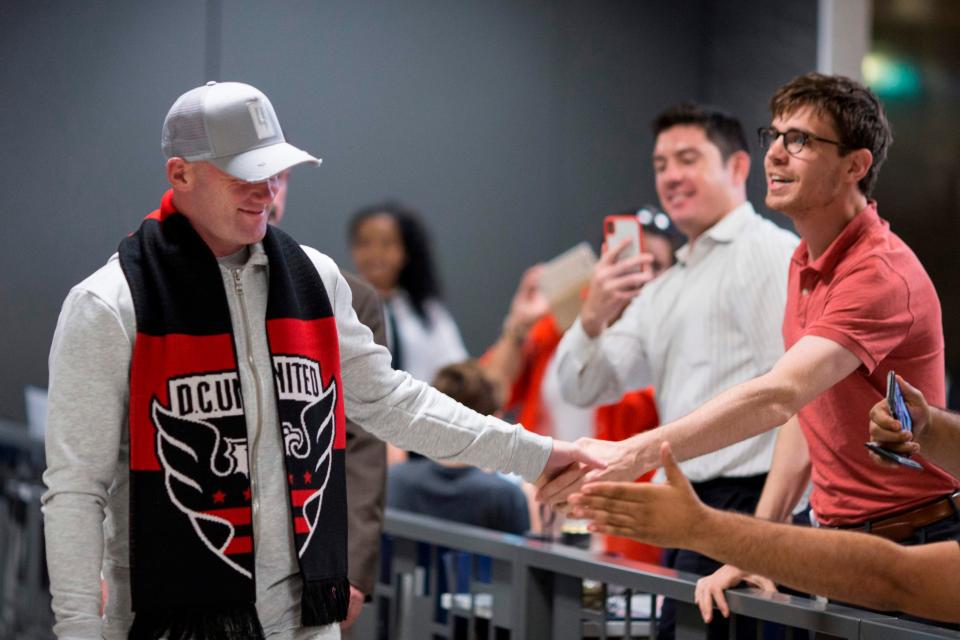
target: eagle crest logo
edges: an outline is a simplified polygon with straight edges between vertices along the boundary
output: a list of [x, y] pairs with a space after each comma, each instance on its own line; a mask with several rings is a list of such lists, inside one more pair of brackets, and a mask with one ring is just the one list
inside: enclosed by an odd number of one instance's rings
[[[186, 517], [202, 544], [226, 564], [247, 578], [252, 578], [253, 566], [252, 509], [249, 456], [257, 453], [249, 451], [241, 388], [236, 371], [174, 378], [168, 381], [170, 407], [164, 407], [155, 397], [151, 405], [151, 419], [157, 430], [156, 450], [164, 475], [165, 488], [171, 503]], [[321, 383], [319, 363], [298, 356], [274, 356], [274, 375], [282, 433], [298, 554], [302, 556], [318, 526], [324, 491], [329, 480], [334, 437], [337, 390], [334, 379], [325, 388]]]

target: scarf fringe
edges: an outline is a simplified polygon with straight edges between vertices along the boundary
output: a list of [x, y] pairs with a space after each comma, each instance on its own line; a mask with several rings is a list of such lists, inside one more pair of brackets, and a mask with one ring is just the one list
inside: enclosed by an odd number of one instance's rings
[[264, 640], [264, 633], [253, 604], [241, 605], [199, 608], [183, 608], [136, 612], [135, 617], [128, 636], [129, 640], [156, 640], [163, 638], [170, 640]]
[[315, 626], [321, 626], [335, 623], [346, 619], [349, 604], [350, 592], [350, 586], [348, 580], [344, 577], [320, 581], [305, 582], [301, 602], [301, 622], [304, 627]]

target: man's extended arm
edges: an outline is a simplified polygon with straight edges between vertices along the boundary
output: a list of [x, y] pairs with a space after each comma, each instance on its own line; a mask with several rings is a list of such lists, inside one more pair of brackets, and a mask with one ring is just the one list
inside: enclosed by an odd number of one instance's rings
[[376, 436], [407, 450], [412, 450], [433, 458], [515, 473], [529, 480], [552, 476], [575, 462], [598, 468], [603, 465], [569, 443], [548, 439], [526, 431], [519, 425], [510, 425], [496, 418], [475, 413], [406, 373], [391, 369], [389, 353], [385, 348], [374, 343], [369, 329], [359, 322], [351, 306], [350, 290], [333, 261], [314, 250], [305, 247], [332, 298], [339, 337], [346, 414]]
[[849, 375], [861, 364], [855, 355], [835, 342], [815, 336], [806, 336], [797, 342], [777, 363], [769, 373], [741, 384], [719, 395], [685, 417], [663, 427], [634, 437], [634, 453], [642, 472], [658, 466], [660, 442], [669, 442], [679, 459], [684, 460], [703, 455], [784, 424], [801, 408], [818, 395]]
[[[681, 419], [614, 444], [585, 440], [577, 442], [584, 448], [608, 461], [607, 469], [587, 475], [588, 480], [629, 480], [659, 465], [659, 446], [665, 442], [670, 444], [678, 459], [685, 460], [709, 453], [782, 425], [809, 401], [847, 376], [860, 366], [860, 362], [854, 354], [831, 340], [814, 336], [804, 336], [777, 363], [770, 372], [725, 391]], [[579, 488], [579, 478], [574, 473], [562, 474], [540, 490], [540, 499], [550, 502], [560, 502]]]
[[789, 587], [877, 609], [896, 610], [945, 621], [960, 621], [960, 602], [955, 598], [960, 585], [960, 548], [955, 541], [907, 548], [878, 537], [859, 533], [791, 526], [709, 508], [701, 503], [673, 459], [668, 444], [660, 452], [669, 483], [659, 486], [625, 483], [598, 483], [585, 487], [582, 494], [571, 497], [575, 515], [594, 519], [593, 529], [605, 533], [628, 536], [657, 545], [691, 549], [724, 562], [732, 563], [750, 572], [766, 575]]

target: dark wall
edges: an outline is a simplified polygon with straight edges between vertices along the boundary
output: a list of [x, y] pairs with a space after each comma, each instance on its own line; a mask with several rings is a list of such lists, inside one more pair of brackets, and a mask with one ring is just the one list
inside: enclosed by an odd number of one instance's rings
[[164, 185], [159, 139], [163, 116], [177, 94], [202, 80], [204, 32], [203, 17], [176, 29], [166, 28], [179, 16], [196, 13], [196, 1], [180, 0], [160, 3], [95, 2], [1, 2], [0, 9], [0, 177], [3, 187], [3, 248], [0, 263], [0, 416], [23, 419], [23, 386], [29, 383], [46, 386], [48, 351], [60, 306], [70, 287], [103, 264], [125, 234], [134, 229], [140, 217], [156, 206]]
[[817, 1], [807, 0], [774, 3], [758, 0], [724, 0], [724, 2], [705, 2], [703, 16], [705, 26], [702, 85], [704, 100], [722, 106], [738, 116], [745, 127], [753, 158], [751, 174], [748, 183], [748, 195], [758, 210], [783, 226], [792, 227], [788, 217], [762, 206], [766, 190], [756, 132], [757, 127], [770, 125], [769, 99], [778, 87], [797, 75], [815, 70], [817, 43]]
[[347, 217], [359, 205], [394, 196], [421, 210], [431, 227], [450, 306], [472, 352], [478, 353], [494, 338], [518, 276], [525, 267], [585, 239], [597, 243], [601, 215], [655, 199], [649, 162], [652, 141], [646, 125], [662, 106], [681, 99], [706, 99], [745, 114], [780, 81], [814, 66], [816, 0], [802, 0], [787, 7], [737, 0], [721, 13], [707, 0], [571, 2], [524, 0], [445, 2], [434, 0], [255, 3], [185, 1], [157, 3], [26, 2], [0, 4], [0, 140], [0, 170], [5, 186], [5, 250], [0, 253], [0, 415], [21, 419], [23, 384], [46, 385], [46, 358], [59, 307], [69, 287], [103, 264], [122, 236], [155, 206], [165, 186], [158, 138], [164, 114], [178, 94], [209, 79], [249, 81], [270, 95], [290, 140], [325, 159], [320, 170], [300, 169], [292, 177], [286, 229], [349, 267], [344, 237]]

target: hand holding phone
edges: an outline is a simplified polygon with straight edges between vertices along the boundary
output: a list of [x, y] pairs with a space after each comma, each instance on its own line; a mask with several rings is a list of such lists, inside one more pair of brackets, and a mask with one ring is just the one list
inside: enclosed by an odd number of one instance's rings
[[639, 255], [644, 251], [643, 238], [643, 230], [639, 220], [635, 215], [611, 215], [604, 218], [604, 239], [605, 251], [614, 250], [627, 241], [627, 246], [619, 252], [617, 259], [621, 260]]
[[651, 268], [652, 256], [644, 253], [642, 226], [635, 215], [615, 215], [604, 218], [604, 253], [594, 269], [580, 315], [581, 325], [587, 336], [596, 337], [609, 324], [617, 319], [632, 299], [637, 296], [643, 286], [653, 277]]
[[[887, 387], [886, 400], [890, 413], [901, 425], [903, 430], [910, 432], [913, 426], [913, 422], [894, 371], [889, 371], [887, 378]], [[907, 455], [900, 454], [885, 448], [874, 442], [869, 442], [864, 445], [878, 455], [888, 460], [916, 470], [923, 470], [922, 466]]]

